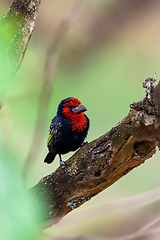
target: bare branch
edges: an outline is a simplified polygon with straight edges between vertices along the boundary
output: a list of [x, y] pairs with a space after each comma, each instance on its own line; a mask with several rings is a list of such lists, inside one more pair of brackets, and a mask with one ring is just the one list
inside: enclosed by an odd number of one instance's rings
[[63, 221], [59, 223], [59, 227], [62, 227], [63, 229], [64, 225], [68, 225], [84, 219], [93, 217], [93, 216], [101, 214], [105, 212], [106, 213], [110, 212], [124, 209], [129, 208], [138, 207], [146, 205], [154, 202], [160, 200], [160, 188], [159, 188], [143, 193], [133, 196], [127, 198], [121, 199], [96, 206], [88, 208], [83, 211], [82, 211], [77, 214], [72, 214], [72, 217], [69, 219], [63, 219]]
[[[63, 59], [66, 59], [65, 64], [72, 64], [72, 68], [76, 64], [78, 65], [82, 63], [86, 57], [91, 54], [99, 48], [114, 40], [119, 32], [123, 32], [123, 30], [126, 26], [130, 20], [131, 21], [135, 22], [138, 18], [140, 22], [141, 17], [144, 17], [143, 11], [148, 11], [151, 13], [155, 8], [159, 9], [159, 1], [154, 1], [154, 5], [150, 0], [140, 0], [142, 1], [134, 0], [119, 0], [114, 5], [112, 1], [104, 1], [102, 5], [95, 11], [88, 11], [83, 15], [85, 27], [82, 22], [84, 34], [81, 38], [74, 39], [74, 44], [70, 45], [63, 54]], [[68, 61], [68, 53], [70, 53], [70, 61]]]
[[[152, 156], [156, 151], [156, 146], [160, 147], [160, 123], [159, 110], [159, 103], [156, 98], [160, 95], [160, 82], [155, 86], [153, 78], [150, 78], [145, 81], [147, 84], [147, 90], [150, 90], [150, 97], [146, 96], [141, 102], [132, 104], [129, 114], [120, 122], [107, 133], [82, 147], [66, 162], [65, 166], [60, 166], [56, 171], [40, 180], [40, 182], [30, 190], [31, 193], [36, 194], [35, 198], [46, 211], [46, 214], [43, 215], [43, 222], [50, 221], [49, 225], [59, 220], [68, 213], [81, 205], [111, 185], [126, 174]], [[39, 196], [41, 200], [37, 200]]]
[[153, 216], [141, 227], [137, 230], [132, 233], [126, 235], [115, 237], [100, 236], [96, 236], [78, 237], [57, 237], [55, 240], [91, 240], [134, 240], [145, 239], [152, 236], [160, 236], [160, 228], [156, 228], [157, 224], [159, 224], [160, 220], [160, 212]]
[[55, 71], [56, 69], [57, 57], [58, 51], [65, 36], [78, 17], [78, 14], [81, 8], [83, 1], [81, 0], [76, 0], [74, 5], [67, 17], [63, 20], [58, 29], [57, 33], [50, 46], [49, 49], [46, 60], [45, 64], [42, 90], [40, 98], [40, 102], [38, 114], [36, 127], [29, 154], [24, 167], [24, 177], [27, 174], [30, 163], [34, 162], [38, 154], [42, 141], [44, 134], [46, 119], [48, 108], [49, 103], [53, 89]]

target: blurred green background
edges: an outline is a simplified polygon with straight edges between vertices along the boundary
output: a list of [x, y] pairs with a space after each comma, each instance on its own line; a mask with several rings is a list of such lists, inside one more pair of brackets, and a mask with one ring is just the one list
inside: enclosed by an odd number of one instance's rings
[[[90, 0], [85, 2], [77, 20], [71, 28], [63, 40], [59, 55], [54, 81], [54, 86], [47, 116], [47, 123], [42, 145], [39, 150], [39, 155], [32, 164], [28, 174], [27, 186], [31, 187], [35, 184], [44, 176], [54, 171], [60, 165], [57, 157], [51, 166], [44, 164], [43, 159], [47, 153], [46, 140], [51, 119], [55, 116], [58, 104], [63, 99], [70, 96], [78, 97], [87, 108], [87, 115], [90, 119], [91, 124], [87, 141], [91, 141], [108, 131], [126, 116], [129, 111], [129, 104], [144, 99], [145, 92], [141, 85], [145, 79], [152, 76], [156, 71], [159, 80], [160, 72], [160, 16], [158, 10], [160, 6], [159, 1], [113, 0]], [[52, 40], [55, 36], [60, 23], [68, 13], [74, 4], [74, 0], [53, 0], [46, 0], [41, 3], [38, 15], [36, 26], [22, 64], [14, 79], [8, 87], [6, 95], [5, 104], [0, 112], [0, 126], [1, 132], [0, 139], [9, 149], [10, 156], [14, 155], [20, 167], [22, 168], [30, 150], [35, 127], [43, 78], [45, 60], [48, 48]], [[113, 185], [64, 218], [69, 224], [63, 224], [63, 220], [55, 226], [46, 230], [42, 239], [49, 239], [53, 236], [96, 235], [113, 235], [126, 233], [134, 230], [159, 208], [158, 204], [153, 206], [113, 213], [105, 213], [72, 222], [72, 215], [78, 214], [91, 206], [95, 206], [150, 190], [159, 186], [160, 182], [159, 172], [160, 166], [158, 149], [156, 154], [139, 167], [129, 173]], [[12, 1], [0, 0], [1, 17], [6, 12]], [[63, 156], [63, 160], [68, 159], [72, 152]]]

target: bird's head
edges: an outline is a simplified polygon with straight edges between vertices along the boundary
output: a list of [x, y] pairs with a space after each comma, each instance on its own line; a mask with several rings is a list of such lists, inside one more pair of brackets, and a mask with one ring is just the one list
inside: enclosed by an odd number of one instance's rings
[[57, 115], [61, 115], [72, 120], [73, 119], [77, 117], [77, 116], [80, 117], [84, 115], [83, 112], [88, 110], [86, 108], [86, 107], [82, 105], [82, 103], [78, 98], [72, 97], [68, 97], [70, 98], [67, 98], [61, 101], [58, 107]]
[[84, 115], [84, 111], [87, 111], [86, 107], [82, 105], [82, 102], [77, 98], [73, 97], [69, 97], [61, 101], [58, 107], [57, 115], [62, 116], [70, 120], [70, 122], [72, 126], [72, 131], [82, 132], [89, 127], [89, 120], [85, 114]]

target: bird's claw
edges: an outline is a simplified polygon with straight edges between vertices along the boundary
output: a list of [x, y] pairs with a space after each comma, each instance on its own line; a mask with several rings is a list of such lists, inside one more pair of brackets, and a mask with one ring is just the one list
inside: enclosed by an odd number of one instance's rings
[[85, 143], [84, 141], [81, 145], [81, 147], [88, 143], [87, 140]]
[[64, 161], [60, 160], [60, 165], [66, 165], [66, 163]]

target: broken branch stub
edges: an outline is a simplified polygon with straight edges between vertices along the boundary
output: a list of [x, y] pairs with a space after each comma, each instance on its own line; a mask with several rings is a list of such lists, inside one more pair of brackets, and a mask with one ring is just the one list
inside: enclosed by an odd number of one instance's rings
[[41, 220], [44, 222], [52, 221], [50, 223], [56, 222], [69, 212], [78, 207], [111, 185], [123, 176], [152, 156], [156, 151], [156, 146], [160, 147], [160, 123], [159, 110], [160, 82], [156, 85], [153, 78], [148, 78], [145, 81], [143, 86], [150, 89], [150, 98], [147, 92], [146, 97], [141, 101], [130, 105], [130, 111], [128, 115], [108, 132], [96, 139], [80, 148], [72, 157], [67, 160], [65, 166], [60, 166], [56, 171], [41, 179], [39, 183], [30, 189], [30, 193], [34, 194], [33, 200], [38, 202], [46, 211]]
[[[153, 78], [147, 78], [143, 84], [143, 87], [146, 88], [146, 96], [143, 100], [136, 103], [132, 103], [130, 106], [131, 109], [133, 109], [141, 111], [143, 120], [144, 120], [143, 109], [146, 113], [150, 114], [150, 118], [151, 122], [153, 119], [154, 123], [155, 124], [153, 124], [156, 129], [159, 128], [160, 124], [160, 81], [157, 83], [155, 75], [154, 74]], [[148, 119], [149, 121], [149, 118]]]

